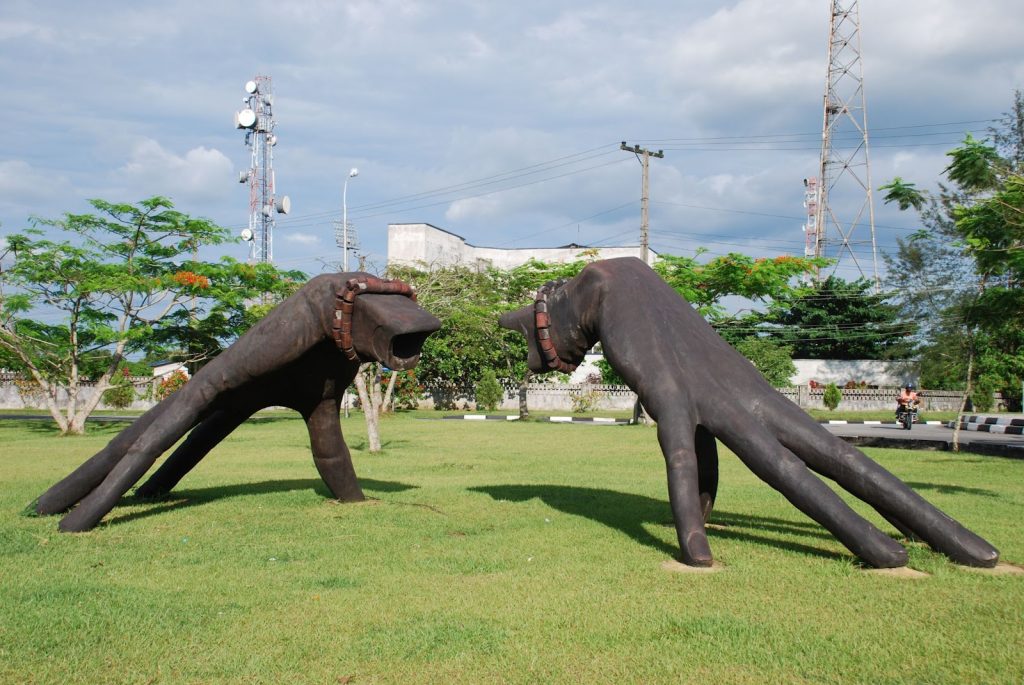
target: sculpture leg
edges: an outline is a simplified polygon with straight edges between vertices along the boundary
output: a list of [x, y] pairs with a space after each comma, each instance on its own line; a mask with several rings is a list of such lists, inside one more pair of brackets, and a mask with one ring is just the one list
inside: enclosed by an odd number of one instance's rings
[[110, 441], [103, 449], [41, 495], [35, 504], [35, 512], [41, 515], [57, 514], [68, 510], [98, 486], [136, 441], [153, 423], [163, 413], [174, 403], [174, 394], [148, 411]]
[[907, 564], [907, 554], [904, 548], [851, 509], [842, 499], [823, 482], [811, 473], [806, 464], [784, 447], [755, 420], [740, 426], [732, 426], [720, 437], [758, 477], [779, 491], [795, 506], [827, 529], [849, 549], [867, 563], [877, 568], [899, 567]]
[[[64, 532], [79, 532], [91, 529], [111, 510], [121, 496], [145, 474], [155, 461], [157, 457], [169, 448], [183, 435], [198, 423], [200, 411], [195, 405], [202, 401], [202, 392], [197, 390], [182, 397], [176, 406], [177, 411], [165, 411], [152, 423], [147, 431], [137, 439], [129, 450], [97, 487], [81, 500], [80, 504], [63, 518], [58, 527]], [[187, 386], [176, 394], [181, 395], [189, 390]]]
[[783, 441], [793, 445], [798, 456], [817, 472], [836, 481], [839, 485], [874, 508], [902, 532], [921, 539], [956, 563], [972, 566], [991, 567], [997, 563], [999, 554], [994, 547], [931, 504], [898, 478], [862, 453], [842, 440], [820, 431], [817, 425], [810, 426], [790, 424], [783, 435]]
[[219, 410], [213, 413], [192, 430], [185, 441], [174, 451], [148, 480], [135, 491], [137, 495], [144, 498], [158, 497], [169, 493], [187, 473], [193, 469], [210, 451], [250, 416], [251, 412], [243, 412]]
[[334, 398], [321, 401], [306, 417], [315, 466], [335, 498], [345, 502], [363, 501], [365, 497], [359, 485], [349, 451], [342, 435], [340, 424], [340, 402]]
[[684, 420], [658, 420], [658, 437], [666, 462], [670, 502], [681, 553], [681, 559], [686, 565], [707, 567], [712, 564], [713, 558], [705, 531], [701, 497], [701, 476], [695, 442], [695, 431], [691, 422]]
[[712, 511], [717, 494], [719, 477], [717, 445], [714, 435], [703, 426], [697, 426], [695, 433], [695, 448], [698, 470], [698, 486], [701, 511], [703, 522], [707, 522]]

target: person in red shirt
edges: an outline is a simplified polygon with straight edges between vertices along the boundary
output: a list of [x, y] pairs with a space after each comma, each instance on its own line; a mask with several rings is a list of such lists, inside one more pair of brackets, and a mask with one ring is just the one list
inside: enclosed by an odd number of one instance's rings
[[908, 383], [900, 392], [897, 398], [897, 415], [905, 408], [910, 409], [916, 408], [919, 404], [920, 400], [913, 384]]

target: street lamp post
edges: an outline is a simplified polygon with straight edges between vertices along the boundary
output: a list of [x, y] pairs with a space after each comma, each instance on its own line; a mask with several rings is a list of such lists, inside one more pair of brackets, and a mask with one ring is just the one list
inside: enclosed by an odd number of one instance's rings
[[351, 168], [343, 184], [343, 272], [348, 272], [348, 232], [347, 209], [347, 188], [349, 180], [357, 176], [359, 172], [357, 168]]
[[[353, 166], [348, 173], [343, 185], [343, 258], [342, 269], [344, 273], [348, 273], [348, 232], [347, 209], [347, 188], [349, 180], [358, 176], [358, 169]], [[345, 419], [349, 418], [349, 390], [347, 388], [343, 398], [344, 413]], [[362, 373], [361, 367], [357, 373]]]

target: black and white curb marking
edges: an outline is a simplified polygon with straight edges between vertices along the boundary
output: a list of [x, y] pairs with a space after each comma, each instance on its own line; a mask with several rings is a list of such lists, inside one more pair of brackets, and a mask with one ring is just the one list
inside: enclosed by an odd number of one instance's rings
[[516, 415], [477, 415], [454, 415], [441, 417], [442, 419], [447, 420], [493, 421], [517, 421], [520, 417]]
[[[1024, 435], [1024, 418], [1016, 418], [971, 415], [960, 420], [960, 429], [969, 431], [986, 432], [995, 434]], [[956, 422], [952, 421], [948, 423], [948, 428], [955, 428]]]
[[[898, 422], [893, 420], [828, 420], [819, 422], [830, 425], [902, 425]], [[945, 422], [939, 421], [917, 421], [917, 425], [945, 425]]]
[[[559, 423], [577, 423], [607, 425], [621, 425], [630, 424], [631, 420], [627, 419], [605, 418], [587, 418], [567, 416], [552, 416], [547, 419], [548, 422]], [[475, 414], [471, 415], [452, 415], [440, 417], [447, 420], [490, 421], [517, 421], [520, 417], [516, 415], [482, 415]]]

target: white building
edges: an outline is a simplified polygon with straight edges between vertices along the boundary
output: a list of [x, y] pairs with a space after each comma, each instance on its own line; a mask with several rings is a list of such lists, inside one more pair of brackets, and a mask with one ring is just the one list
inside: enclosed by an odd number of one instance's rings
[[[480, 247], [469, 244], [462, 237], [426, 223], [408, 223], [404, 224], [388, 224], [388, 264], [434, 268], [440, 268], [457, 265], [471, 266], [488, 264], [496, 269], [507, 270], [520, 266], [532, 259], [548, 263], [563, 263], [580, 260], [582, 252], [593, 250], [599, 259], [629, 256], [640, 257], [640, 246], [589, 247], [574, 244], [553, 248], [502, 248]], [[648, 250], [648, 263], [653, 264], [658, 258], [657, 253]]]

